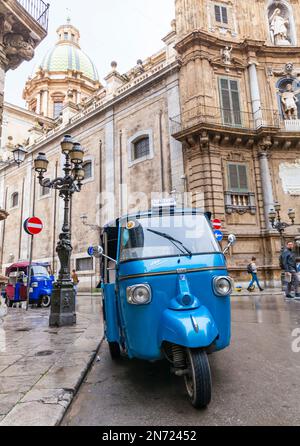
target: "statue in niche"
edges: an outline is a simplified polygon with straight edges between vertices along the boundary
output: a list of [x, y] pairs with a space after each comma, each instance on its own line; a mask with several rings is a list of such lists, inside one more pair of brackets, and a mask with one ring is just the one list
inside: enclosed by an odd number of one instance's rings
[[229, 46], [226, 46], [225, 49], [221, 49], [221, 55], [222, 59], [225, 64], [231, 64], [232, 53], [233, 47], [229, 48]]
[[275, 46], [276, 45], [290, 45], [291, 43], [288, 38], [288, 28], [290, 23], [288, 18], [283, 17], [282, 14], [281, 9], [277, 8], [276, 8], [270, 18], [270, 29], [273, 36]]
[[293, 87], [294, 86], [290, 83], [286, 85], [286, 91], [282, 93], [280, 93], [281, 95], [281, 101], [283, 105], [284, 115], [285, 113], [285, 119], [289, 120], [294, 119], [298, 119], [298, 105], [297, 105], [299, 101], [297, 97], [297, 96], [300, 92], [300, 89], [294, 91]]

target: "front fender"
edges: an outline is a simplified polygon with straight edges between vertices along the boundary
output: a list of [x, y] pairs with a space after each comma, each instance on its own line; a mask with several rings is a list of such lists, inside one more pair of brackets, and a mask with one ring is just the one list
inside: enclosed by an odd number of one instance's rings
[[208, 347], [215, 341], [219, 334], [216, 324], [211, 314], [207, 308], [202, 306], [196, 310], [186, 311], [176, 311], [168, 309], [164, 311], [160, 325], [159, 336], [160, 346], [163, 342], [167, 342], [189, 348], [203, 348]]

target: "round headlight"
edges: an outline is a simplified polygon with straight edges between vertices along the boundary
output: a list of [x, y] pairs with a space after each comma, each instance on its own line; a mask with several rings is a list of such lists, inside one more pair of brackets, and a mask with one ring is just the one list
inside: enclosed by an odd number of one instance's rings
[[151, 301], [151, 290], [149, 286], [150, 285], [138, 285], [140, 286], [135, 286], [127, 288], [127, 299], [128, 303], [135, 305], [145, 305], [150, 303]]
[[233, 283], [231, 278], [229, 277], [216, 277], [214, 280], [214, 288], [215, 294], [217, 294], [219, 296], [227, 296], [231, 294], [233, 287]]

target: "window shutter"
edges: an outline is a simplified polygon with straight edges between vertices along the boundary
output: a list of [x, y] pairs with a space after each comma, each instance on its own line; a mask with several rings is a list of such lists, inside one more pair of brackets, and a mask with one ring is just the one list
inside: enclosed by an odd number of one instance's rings
[[237, 165], [235, 164], [229, 164], [229, 182], [230, 190], [235, 191], [238, 189], [239, 189], [238, 172]]
[[232, 124], [231, 102], [230, 98], [229, 83], [228, 79], [221, 79], [220, 83], [221, 89], [221, 96], [222, 108], [224, 123], [227, 124]]
[[228, 17], [227, 8], [225, 7], [223, 7], [221, 8], [222, 12], [222, 21], [224, 24], [228, 24]]
[[221, 13], [221, 7], [217, 5], [215, 5], [215, 17], [216, 21], [221, 23], [222, 22]]
[[239, 185], [239, 189], [242, 191], [248, 191], [248, 183], [247, 170], [247, 166], [245, 165], [240, 165], [236, 166], [238, 167]]

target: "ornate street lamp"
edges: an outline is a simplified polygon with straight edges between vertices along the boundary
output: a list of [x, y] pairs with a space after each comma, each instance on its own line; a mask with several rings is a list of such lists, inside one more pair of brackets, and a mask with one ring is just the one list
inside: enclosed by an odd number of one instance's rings
[[12, 152], [13, 153], [14, 161], [19, 167], [25, 160], [27, 152], [22, 145], [18, 145]]
[[274, 209], [271, 209], [269, 213], [269, 219], [273, 229], [277, 230], [281, 236], [281, 240], [282, 250], [284, 249], [285, 243], [284, 233], [287, 228], [292, 226], [295, 224], [296, 214], [294, 209], [289, 209], [288, 214], [289, 219], [291, 220], [291, 224], [282, 221], [281, 216], [281, 206], [277, 201], [274, 205]]
[[70, 203], [73, 193], [81, 191], [84, 174], [82, 167], [84, 152], [79, 143], [74, 143], [70, 135], [66, 135], [61, 143], [62, 152], [65, 156], [64, 173], [64, 177], [58, 177], [52, 181], [43, 177], [47, 171], [49, 162], [44, 154], [40, 153], [34, 163], [35, 170], [38, 174], [39, 184], [43, 187], [59, 190], [59, 195], [64, 201], [64, 222], [57, 246], [56, 251], [60, 261], [61, 267], [57, 281], [54, 285], [52, 296], [51, 312], [50, 317], [50, 327], [56, 326], [58, 327], [76, 325], [75, 299], [75, 293], [71, 278], [70, 264], [72, 251], [70, 221]]

